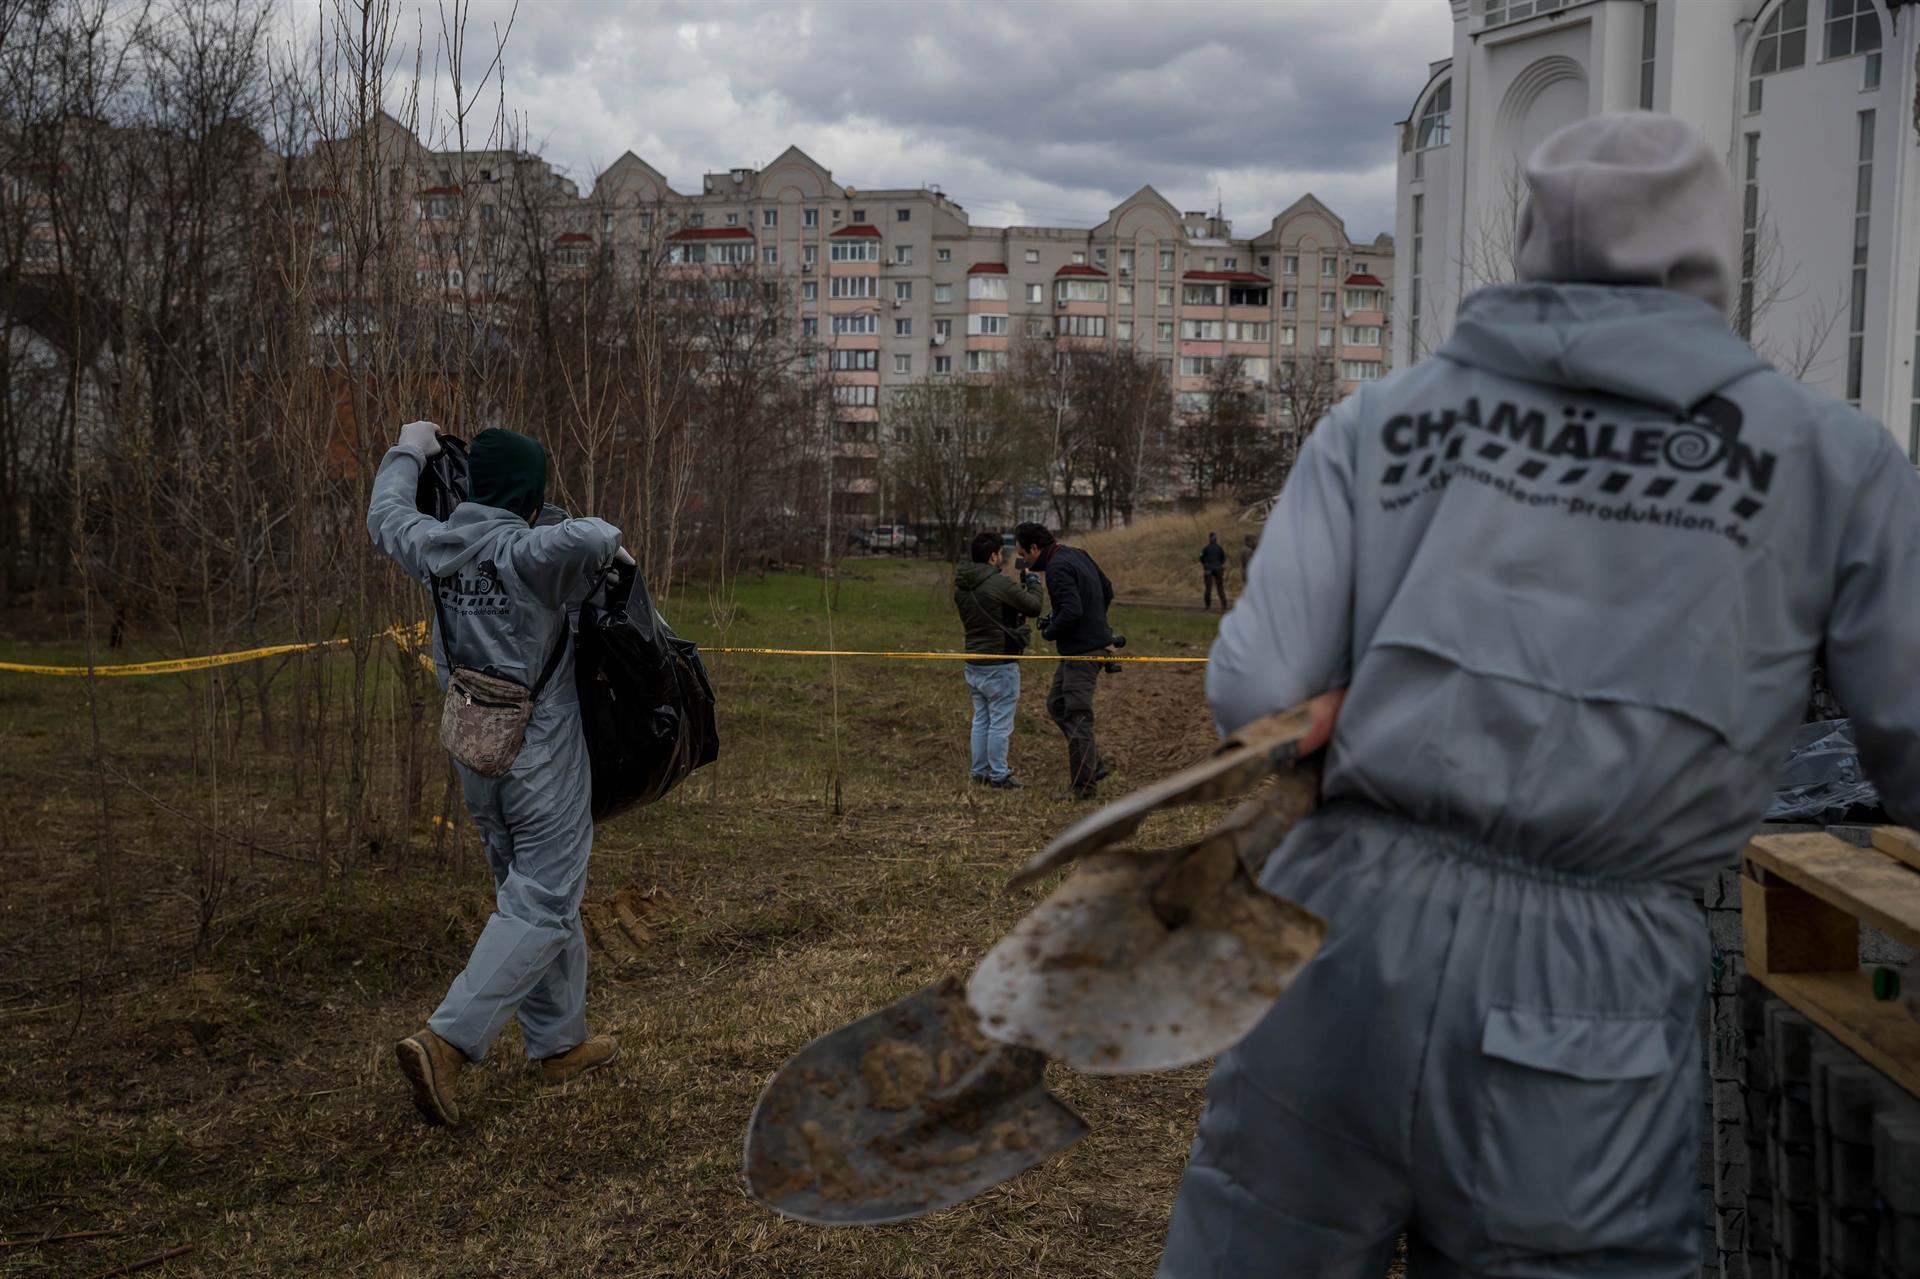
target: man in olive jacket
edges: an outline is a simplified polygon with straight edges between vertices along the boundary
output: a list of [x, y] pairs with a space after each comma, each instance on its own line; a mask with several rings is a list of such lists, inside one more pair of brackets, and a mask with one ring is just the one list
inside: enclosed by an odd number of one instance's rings
[[954, 600], [965, 629], [965, 652], [989, 655], [965, 662], [965, 677], [973, 702], [970, 773], [974, 782], [1002, 789], [1018, 789], [1023, 785], [1012, 776], [1008, 760], [1008, 747], [1020, 686], [1019, 662], [1010, 659], [1028, 646], [1024, 619], [1040, 614], [1042, 598], [1037, 576], [1022, 570], [1018, 581], [1001, 571], [1002, 535], [983, 531], [971, 540], [970, 559], [957, 565]]

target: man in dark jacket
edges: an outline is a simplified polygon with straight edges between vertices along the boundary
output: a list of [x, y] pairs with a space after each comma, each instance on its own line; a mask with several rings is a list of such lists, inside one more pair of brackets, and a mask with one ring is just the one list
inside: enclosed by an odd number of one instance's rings
[[1003, 789], [1022, 788], [1009, 769], [1008, 748], [1020, 686], [1020, 662], [1010, 659], [1024, 651], [1030, 641], [1024, 619], [1038, 616], [1043, 600], [1036, 575], [1021, 570], [1018, 581], [1002, 571], [1002, 536], [996, 532], [980, 532], [971, 540], [970, 559], [957, 565], [953, 598], [965, 629], [965, 652], [989, 655], [966, 662], [964, 670], [973, 705], [970, 772], [973, 782]]
[[1221, 610], [1226, 611], [1228, 600], [1224, 577], [1226, 554], [1224, 548], [1219, 544], [1216, 533], [1210, 533], [1208, 541], [1201, 551], [1199, 559], [1203, 569], [1204, 581], [1204, 607], [1212, 607], [1213, 595], [1217, 589]]
[[[1106, 615], [1113, 596], [1111, 583], [1085, 551], [1059, 544], [1043, 525], [1023, 522], [1015, 531], [1017, 546], [1029, 566], [1045, 575], [1051, 613], [1042, 623], [1042, 636], [1054, 642], [1063, 659], [1105, 654], [1114, 639]], [[1095, 740], [1093, 700], [1101, 661], [1064, 659], [1058, 666], [1048, 696], [1048, 713], [1068, 741], [1071, 798], [1092, 800], [1098, 782], [1110, 774], [1111, 768], [1101, 757]]]

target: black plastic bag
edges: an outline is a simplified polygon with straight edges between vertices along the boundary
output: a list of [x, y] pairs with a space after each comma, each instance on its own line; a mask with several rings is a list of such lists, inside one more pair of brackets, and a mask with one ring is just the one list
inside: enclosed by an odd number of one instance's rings
[[1848, 718], [1807, 723], [1796, 730], [1788, 758], [1777, 780], [1773, 798], [1764, 820], [1771, 822], [1804, 822], [1830, 824], [1884, 820], [1877, 791], [1862, 769]]
[[632, 566], [616, 564], [580, 609], [575, 654], [576, 686], [592, 773], [592, 815], [597, 822], [635, 806], [657, 802], [695, 770], [716, 760], [719, 748], [712, 687], [694, 644], [675, 635], [654, 607], [643, 581]]
[[465, 441], [455, 436], [441, 433], [438, 437], [441, 448], [440, 452], [427, 460], [421, 472], [416, 491], [416, 507], [421, 513], [443, 522], [447, 520], [456, 506], [467, 500], [470, 491], [468, 451]]

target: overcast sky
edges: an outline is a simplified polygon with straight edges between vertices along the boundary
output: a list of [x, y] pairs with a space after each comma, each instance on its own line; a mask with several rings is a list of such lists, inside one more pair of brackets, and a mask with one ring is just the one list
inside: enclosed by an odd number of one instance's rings
[[[1447, 0], [792, 0], [521, 0], [506, 49], [506, 106], [523, 117], [532, 147], [587, 187], [593, 175], [629, 148], [662, 171], [677, 189], [697, 192], [700, 174], [771, 161], [790, 143], [800, 146], [848, 186], [940, 186], [979, 224], [1094, 225], [1123, 197], [1149, 182], [1182, 209], [1211, 208], [1218, 198], [1242, 235], [1256, 234], [1289, 202], [1311, 190], [1342, 216], [1357, 241], [1392, 229], [1394, 133], [1435, 60], [1451, 51]], [[474, 0], [468, 78], [481, 73], [512, 0]], [[425, 23], [425, 65], [433, 69], [440, 42], [437, 0], [407, 0], [406, 51], [394, 61], [412, 71], [415, 22]]]

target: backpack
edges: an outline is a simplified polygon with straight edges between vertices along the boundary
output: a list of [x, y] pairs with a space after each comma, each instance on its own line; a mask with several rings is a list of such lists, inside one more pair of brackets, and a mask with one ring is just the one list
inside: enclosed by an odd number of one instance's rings
[[592, 773], [592, 814], [596, 823], [632, 807], [657, 802], [695, 770], [714, 762], [719, 750], [713, 690], [696, 645], [675, 635], [655, 608], [641, 577], [634, 567], [615, 563], [580, 607], [574, 677]]

